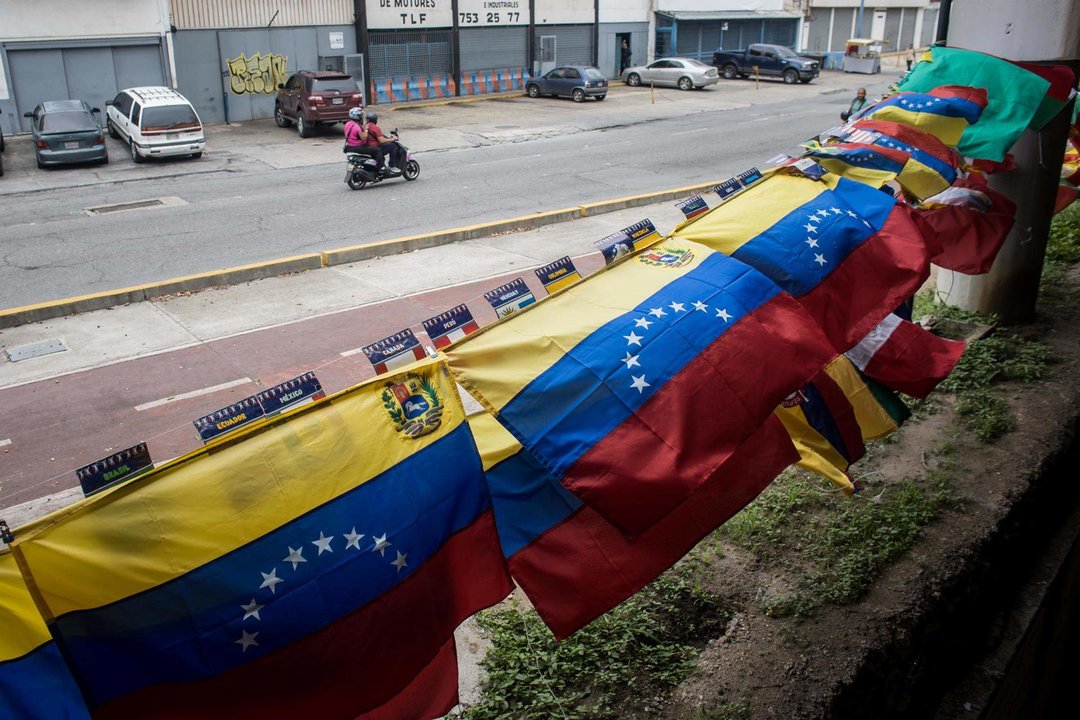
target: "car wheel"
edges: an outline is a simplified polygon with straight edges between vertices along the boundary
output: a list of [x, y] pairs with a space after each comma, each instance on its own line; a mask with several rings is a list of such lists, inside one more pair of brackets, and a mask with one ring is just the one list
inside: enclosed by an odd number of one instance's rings
[[527, 85], [527, 95], [531, 98], [538, 98], [540, 95], [540, 91], [538, 86], [534, 84]]
[[583, 90], [579, 88], [575, 88], [572, 92], [571, 96], [574, 102], [581, 103], [585, 98], [585, 94]]
[[627, 81], [626, 81], [629, 86], [636, 87], [641, 85], [641, 80], [640, 76], [636, 73], [632, 73], [627, 76]]
[[783, 77], [783, 81], [787, 84], [793, 84], [797, 83], [798, 79], [798, 72], [792, 69], [784, 70]]
[[693, 89], [694, 85], [692, 79], [684, 76], [679, 79], [678, 84], [678, 88], [685, 91]]
[[129, 146], [131, 157], [134, 163], [138, 164], [142, 164], [147, 160], [139, 154], [137, 150], [134, 142], [133, 141], [129, 143]]
[[420, 169], [418, 162], [414, 160], [410, 160], [406, 162], [402, 175], [405, 180], [410, 181], [414, 181], [419, 177]]
[[296, 122], [298, 133], [301, 138], [310, 138], [314, 133], [314, 128], [311, 122], [306, 120], [302, 114], [298, 114]]
[[282, 109], [279, 105], [275, 110], [274, 118], [277, 126], [281, 128], [286, 128], [290, 126], [290, 123], [288, 119], [284, 114]]
[[602, 101], [606, 99], [606, 94], [602, 94], [604, 95], [598, 95], [594, 98], [598, 101]]
[[736, 66], [730, 64], [723, 66], [722, 73], [723, 77], [728, 80], [735, 79], [738, 74], [738, 71]]
[[119, 139], [119, 135], [111, 121], [107, 121], [107, 130], [110, 137], [114, 139]]

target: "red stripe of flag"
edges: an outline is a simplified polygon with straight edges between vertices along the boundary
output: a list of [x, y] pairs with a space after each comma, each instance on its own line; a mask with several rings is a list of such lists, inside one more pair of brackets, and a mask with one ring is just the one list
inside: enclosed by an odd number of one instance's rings
[[890, 121], [870, 119], [863, 119], [854, 123], [854, 127], [881, 133], [919, 149], [954, 167], [956, 166], [956, 160], [952, 152], [945, 144], [934, 135], [901, 123]]
[[255, 717], [265, 720], [309, 718], [348, 720], [392, 702], [402, 689], [401, 678], [417, 678], [432, 661], [438, 661], [445, 643], [452, 640], [454, 629], [467, 617], [504, 599], [512, 588], [501, 553], [490, 509], [452, 537], [412, 575], [375, 600], [323, 630], [240, 667], [203, 681], [146, 687], [94, 709], [95, 720], [139, 718], [145, 720], [232, 720]]
[[845, 392], [839, 385], [826, 371], [822, 370], [814, 379], [812, 383], [821, 396], [839, 432], [845, 447], [847, 461], [851, 465], [864, 456], [865, 450], [861, 428], [857, 420], [854, 409]]
[[981, 274], [989, 272], [997, 255], [1015, 222], [1016, 206], [1008, 197], [989, 188], [984, 181], [980, 182], [972, 178], [955, 181], [954, 187], [974, 189], [986, 194], [991, 200], [989, 212], [982, 212], [974, 208], [957, 205], [943, 205], [916, 210], [916, 216], [928, 244], [936, 252], [931, 261], [940, 267], [965, 274]]
[[909, 321], [896, 319], [891, 321], [894, 326], [889, 334], [860, 355], [860, 347], [865, 347], [864, 343], [848, 352], [848, 356], [865, 374], [892, 389], [919, 398], [924, 398], [943, 380], [951, 373], [965, 349], [965, 342], [942, 338]]
[[459, 702], [458, 691], [458, 669], [455, 640], [451, 638], [443, 646], [434, 660], [404, 689], [388, 702], [376, 709], [358, 716], [355, 720], [401, 720], [405, 718], [420, 720], [438, 718], [446, 714]]
[[952, 98], [956, 98], [966, 100], [979, 106], [980, 108], [985, 109], [988, 103], [988, 93], [984, 88], [980, 88], [957, 85], [946, 85], [937, 87], [927, 93], [928, 95], [945, 99]]
[[672, 565], [704, 537], [749, 503], [787, 466], [798, 460], [798, 455], [780, 421], [771, 415], [759, 429], [749, 436], [724, 465], [682, 503], [640, 535], [630, 539], [586, 505], [509, 558], [511, 572], [539, 614], [558, 639], [565, 638], [635, 593]]
[[562, 478], [563, 485], [628, 535], [637, 535], [672, 510], [730, 458], [738, 444], [766, 419], [785, 396], [811, 379], [836, 353], [797, 301], [782, 292], [754, 310], [702, 351], [637, 410], [574, 463]]

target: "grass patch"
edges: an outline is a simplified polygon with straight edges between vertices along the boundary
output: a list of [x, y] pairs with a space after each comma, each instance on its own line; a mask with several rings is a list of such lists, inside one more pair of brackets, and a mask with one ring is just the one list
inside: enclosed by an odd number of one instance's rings
[[766, 562], [779, 562], [793, 580], [792, 591], [764, 599], [763, 610], [772, 617], [807, 617], [823, 604], [848, 604], [859, 599], [883, 569], [913, 547], [923, 527], [933, 521], [944, 508], [957, 506], [951, 487], [951, 477], [958, 467], [948, 456], [952, 451], [951, 445], [937, 456], [936, 468], [928, 471], [926, 479], [918, 483], [907, 481], [889, 486], [877, 495], [863, 494], [850, 499], [836, 492], [822, 491], [820, 481], [801, 473], [786, 474], [720, 530], [727, 538]]
[[493, 646], [482, 663], [487, 671], [481, 702], [465, 711], [462, 717], [471, 720], [493, 720], [497, 718], [568, 718], [575, 720], [596, 720], [655, 717], [666, 700], [667, 694], [691, 673], [705, 639], [721, 635], [731, 614], [719, 598], [692, 582], [689, 572], [678, 566], [628, 600], [559, 644], [534, 611], [515, 606], [481, 612], [476, 618], [480, 626], [491, 634]]

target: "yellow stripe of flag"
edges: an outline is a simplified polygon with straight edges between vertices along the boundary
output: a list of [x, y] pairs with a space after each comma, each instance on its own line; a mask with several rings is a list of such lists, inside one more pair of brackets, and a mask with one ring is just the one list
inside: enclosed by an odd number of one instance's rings
[[51, 635], [34, 602], [18, 567], [14, 556], [8, 552], [0, 553], [0, 663], [24, 656], [43, 644], [51, 640]]

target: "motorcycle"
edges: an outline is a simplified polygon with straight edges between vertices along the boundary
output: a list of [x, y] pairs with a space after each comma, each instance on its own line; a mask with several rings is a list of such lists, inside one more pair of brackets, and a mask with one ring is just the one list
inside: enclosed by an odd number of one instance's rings
[[[360, 190], [369, 184], [375, 184], [387, 179], [401, 177], [408, 181], [414, 181], [419, 177], [420, 167], [415, 158], [406, 146], [398, 142], [406, 159], [401, 174], [390, 174], [370, 156], [358, 154], [348, 154], [347, 159], [348, 166], [345, 177], [345, 183], [353, 190]], [[395, 129], [391, 134], [396, 142], [399, 138]]]

